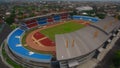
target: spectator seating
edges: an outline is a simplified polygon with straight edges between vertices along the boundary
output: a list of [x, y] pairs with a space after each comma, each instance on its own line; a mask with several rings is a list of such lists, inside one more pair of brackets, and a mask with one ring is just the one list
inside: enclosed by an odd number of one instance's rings
[[47, 22], [54, 22], [53, 18], [52, 17], [48, 17], [50, 18], [47, 18]]
[[96, 23], [99, 21], [99, 18], [92, 17], [86, 16], [82, 16], [74, 15], [72, 18], [75, 20], [80, 20], [80, 19], [93, 22]]
[[47, 21], [39, 21], [38, 24], [41, 25], [46, 25], [47, 23]]
[[37, 26], [38, 24], [37, 25], [37, 20], [29, 20], [24, 23], [26, 24], [28, 28], [32, 28]]
[[59, 21], [60, 19], [60, 15], [56, 15], [53, 17], [55, 21]]
[[47, 18], [43, 17], [39, 18], [37, 18], [37, 21], [43, 21], [47, 20]]
[[33, 23], [28, 25], [27, 26], [27, 27], [32, 28], [37, 26], [39, 24], [35, 23]]
[[48, 54], [44, 54], [36, 53], [32, 52], [27, 49], [22, 46], [24, 45], [22, 45], [20, 40], [22, 35], [24, 32], [24, 31], [18, 28], [12, 32], [8, 37], [8, 41], [7, 39], [8, 45], [9, 47], [12, 52], [20, 56], [21, 57], [28, 59], [28, 58], [32, 60], [32, 59], [40, 62], [44, 62], [47, 63], [51, 61], [52, 57], [52, 55]]
[[37, 18], [38, 23], [39, 25], [43, 25], [47, 24], [47, 18], [41, 17], [43, 18]]

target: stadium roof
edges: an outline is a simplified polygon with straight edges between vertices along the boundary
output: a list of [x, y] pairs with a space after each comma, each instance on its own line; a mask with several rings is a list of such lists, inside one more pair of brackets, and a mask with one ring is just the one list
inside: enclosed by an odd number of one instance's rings
[[77, 31], [71, 33], [61, 34], [60, 35], [56, 35], [56, 39], [55, 42], [56, 40], [56, 45], [57, 59], [60, 60], [70, 59], [80, 56], [87, 54], [93, 51], [101, 46], [105, 41], [106, 40], [108, 39], [108, 35], [100, 30], [90, 26], [88, 26], [86, 27], [81, 29]]
[[73, 11], [66, 11], [68, 12], [62, 12], [56, 13], [58, 12], [51, 13], [45, 14], [47, 15], [43, 15], [32, 17], [23, 19], [22, 21], [25, 21], [30, 20], [36, 18], [44, 17], [49, 16], [53, 14], [58, 15], [56, 14], [68, 13], [69, 12], [69, 13]]
[[97, 23], [92, 23], [92, 25], [96, 26], [104, 31], [108, 34], [114, 29], [119, 27], [120, 25], [120, 21], [119, 21], [116, 19], [112, 17], [106, 17], [105, 19], [101, 20]]

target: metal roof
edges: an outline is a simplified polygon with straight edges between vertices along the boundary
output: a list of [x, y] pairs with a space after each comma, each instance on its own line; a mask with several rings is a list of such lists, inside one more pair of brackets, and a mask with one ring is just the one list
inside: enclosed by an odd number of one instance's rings
[[116, 29], [120, 28], [120, 21], [115, 22], [117, 23]]
[[53, 14], [57, 15], [58, 13], [58, 15], [64, 13], [70, 13], [72, 11], [67, 11], [69, 12], [62, 12], [56, 13], [58, 12], [51, 13], [45, 14], [47, 15], [42, 15], [33, 17], [22, 19], [22, 21], [25, 21], [33, 19], [42, 17], [51, 16]]
[[120, 22], [116, 19], [112, 17], [106, 17], [105, 19], [101, 20], [97, 23], [93, 23], [91, 24], [101, 29], [107, 33], [108, 34], [114, 30], [115, 28], [120, 26]]
[[[105, 41], [106, 40], [108, 39], [108, 35], [107, 35], [103, 32], [93, 27], [89, 26], [86, 27], [74, 32], [64, 34], [56, 35], [55, 39], [56, 38], [55, 42], [56, 40], [56, 45], [57, 59], [60, 60], [70, 59], [80, 56], [87, 54], [101, 46]], [[73, 42], [74, 39], [74, 44]], [[97, 30], [97, 34], [96, 32]]]

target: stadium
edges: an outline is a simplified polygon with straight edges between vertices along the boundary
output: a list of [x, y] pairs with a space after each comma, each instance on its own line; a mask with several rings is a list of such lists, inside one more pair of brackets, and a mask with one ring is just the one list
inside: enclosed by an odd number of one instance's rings
[[10, 58], [16, 62], [17, 63], [29, 68], [37, 68], [41, 67], [46, 68], [71, 68], [81, 64], [94, 57], [98, 58], [97, 57], [103, 48], [104, 50], [112, 40], [118, 33], [120, 28], [120, 21], [117, 19], [113, 17], [107, 17], [104, 19], [100, 20], [100, 19], [95, 17], [83, 16], [75, 15], [71, 16], [68, 12], [64, 12], [60, 13], [57, 13], [34, 17], [25, 19], [20, 22], [20, 26], [14, 30], [10, 33], [7, 39], [7, 43], [6, 50]]

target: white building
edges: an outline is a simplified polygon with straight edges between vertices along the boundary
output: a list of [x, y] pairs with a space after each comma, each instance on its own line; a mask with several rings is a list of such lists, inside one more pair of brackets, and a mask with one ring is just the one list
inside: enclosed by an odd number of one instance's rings
[[75, 9], [79, 11], [88, 10], [93, 10], [93, 8], [89, 6], [84, 6], [80, 7], [78, 7]]

